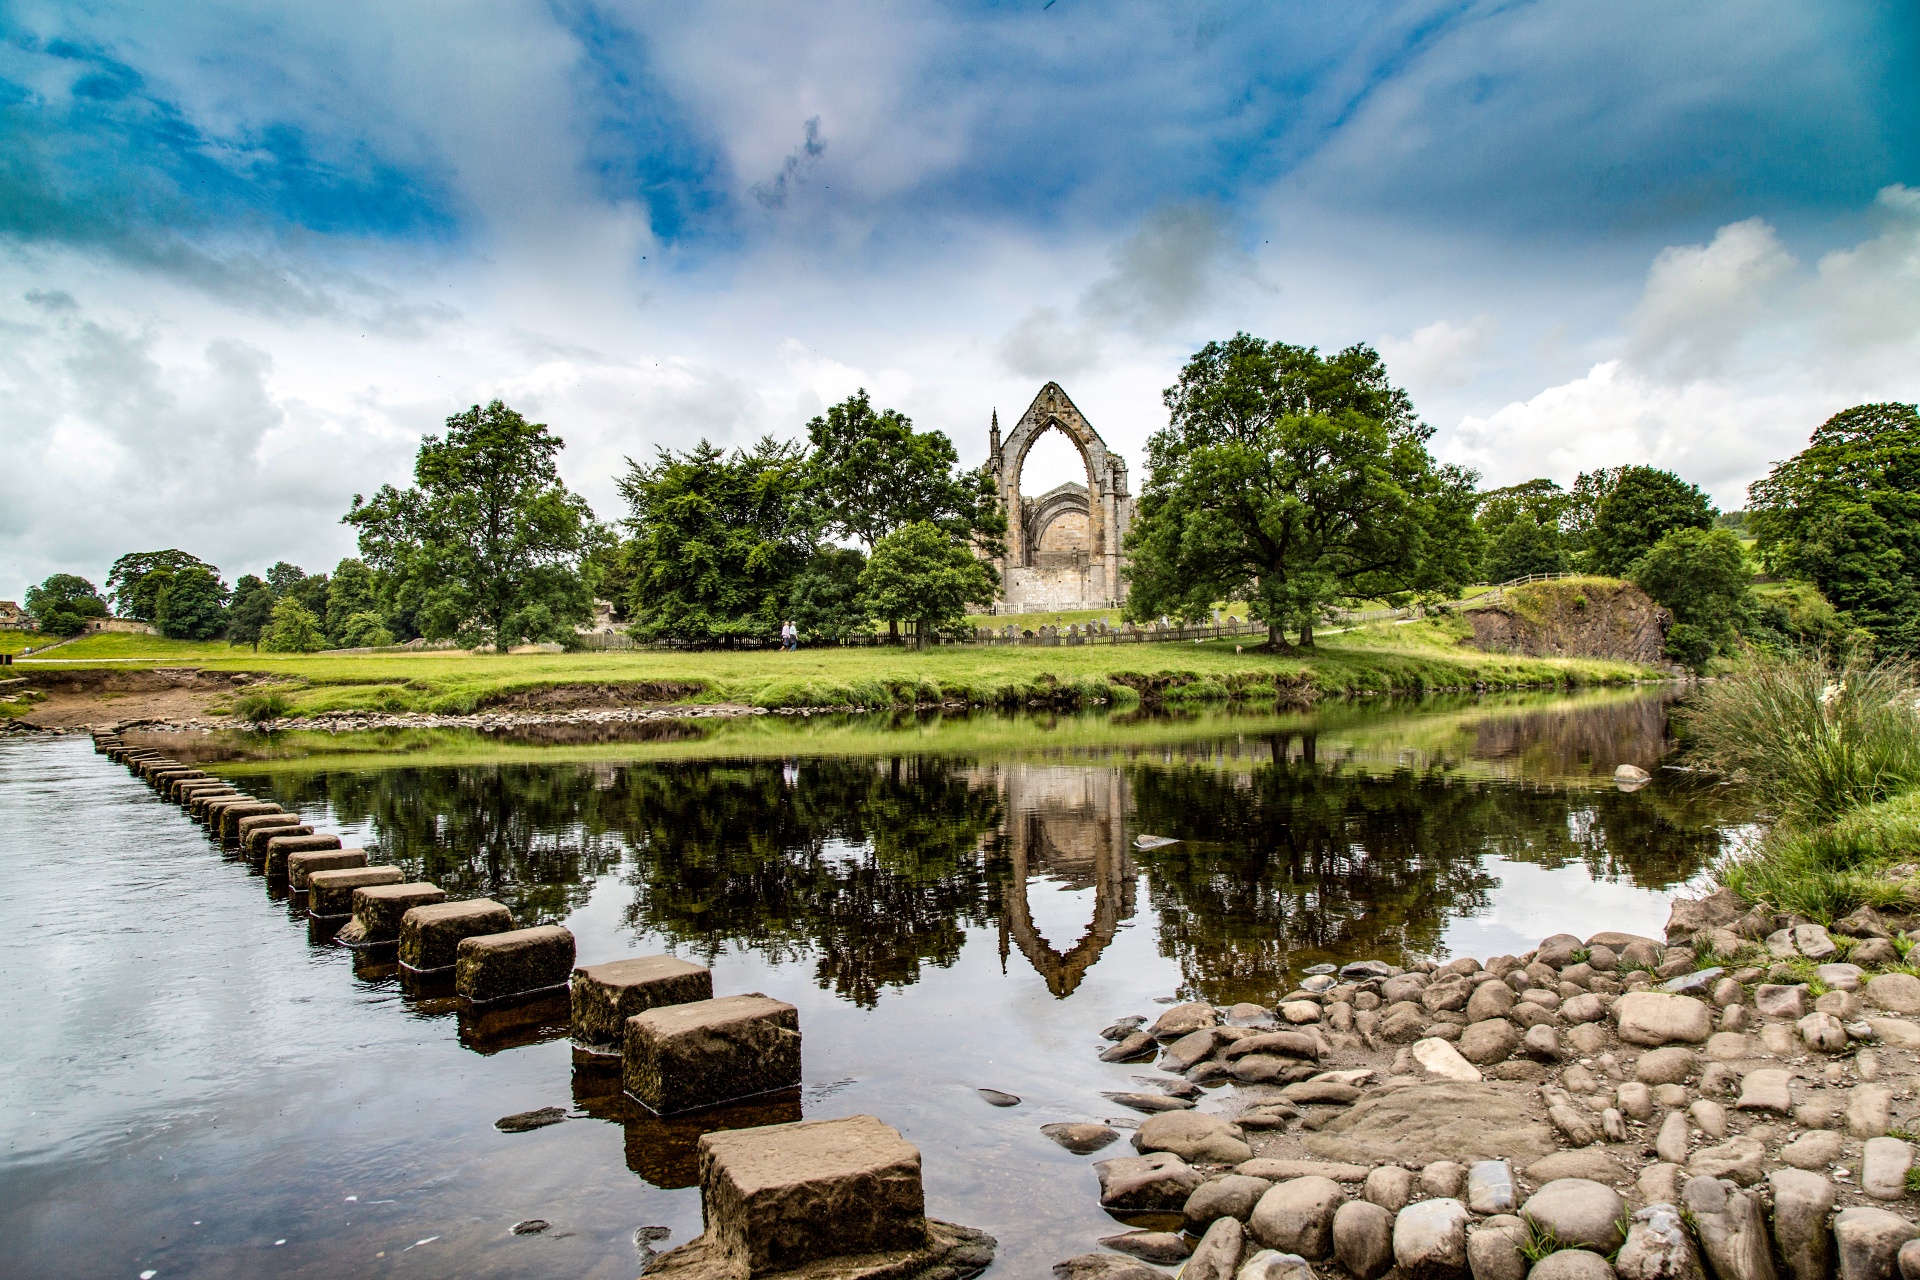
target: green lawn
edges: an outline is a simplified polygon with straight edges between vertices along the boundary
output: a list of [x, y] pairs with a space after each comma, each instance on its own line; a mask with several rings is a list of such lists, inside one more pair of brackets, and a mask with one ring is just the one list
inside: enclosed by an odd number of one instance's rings
[[49, 660], [110, 659], [184, 659], [198, 661], [251, 653], [249, 649], [230, 646], [226, 641], [202, 641], [176, 640], [158, 636], [124, 632], [97, 632], [59, 646], [46, 655]]
[[91, 658], [141, 659], [282, 676], [298, 713], [343, 709], [467, 712], [553, 686], [632, 685], [631, 696], [658, 701], [739, 702], [768, 707], [885, 705], [937, 701], [995, 705], [1130, 702], [1141, 696], [1185, 703], [1294, 700], [1329, 694], [1416, 692], [1445, 688], [1595, 685], [1628, 681], [1654, 674], [1625, 663], [1578, 659], [1538, 659], [1480, 652], [1463, 643], [1469, 628], [1459, 619], [1438, 618], [1405, 625], [1382, 624], [1324, 636], [1311, 653], [1266, 654], [1241, 640], [1113, 645], [830, 649], [676, 652], [646, 650], [524, 655], [475, 655], [461, 651], [283, 655], [122, 635], [93, 637], [78, 644], [107, 647], [108, 652], [56, 650], [48, 662]]

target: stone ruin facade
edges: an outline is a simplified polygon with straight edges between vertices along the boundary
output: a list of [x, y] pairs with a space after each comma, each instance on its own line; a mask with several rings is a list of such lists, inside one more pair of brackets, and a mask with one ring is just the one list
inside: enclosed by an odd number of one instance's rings
[[[1126, 598], [1124, 539], [1134, 511], [1125, 462], [1112, 452], [1058, 384], [1049, 381], [1003, 440], [996, 412], [991, 427], [988, 465], [1008, 520], [1006, 555], [995, 562], [1003, 582], [996, 612], [1014, 613], [1118, 607]], [[1040, 435], [1057, 428], [1075, 445], [1087, 468], [1087, 485], [1068, 482], [1036, 497], [1023, 497], [1019, 488], [1026, 455]]]

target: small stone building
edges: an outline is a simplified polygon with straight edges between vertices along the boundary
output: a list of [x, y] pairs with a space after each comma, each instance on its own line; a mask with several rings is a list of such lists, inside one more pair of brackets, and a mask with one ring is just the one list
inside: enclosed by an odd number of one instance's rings
[[0, 628], [24, 628], [27, 624], [27, 616], [25, 612], [17, 602], [9, 601], [0, 601]]
[[[1126, 599], [1124, 540], [1133, 512], [1125, 462], [1112, 452], [1056, 382], [1048, 382], [1003, 441], [996, 412], [992, 420], [988, 466], [1008, 517], [1007, 554], [995, 563], [1002, 576], [1002, 597], [995, 610], [1010, 613], [1116, 607]], [[1087, 484], [1064, 483], [1035, 498], [1020, 493], [1021, 472], [1029, 449], [1048, 430], [1059, 430], [1073, 443], [1087, 466]]]

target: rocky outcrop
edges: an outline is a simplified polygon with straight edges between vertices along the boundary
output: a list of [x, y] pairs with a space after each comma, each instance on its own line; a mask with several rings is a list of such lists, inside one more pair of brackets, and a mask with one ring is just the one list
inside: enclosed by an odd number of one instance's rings
[[1469, 606], [1461, 615], [1473, 626], [1473, 645], [1485, 651], [1543, 657], [1586, 657], [1618, 660], [1650, 665], [1662, 665], [1665, 638], [1672, 616], [1632, 583], [1608, 578], [1578, 578], [1535, 583], [1505, 590], [1485, 603]]

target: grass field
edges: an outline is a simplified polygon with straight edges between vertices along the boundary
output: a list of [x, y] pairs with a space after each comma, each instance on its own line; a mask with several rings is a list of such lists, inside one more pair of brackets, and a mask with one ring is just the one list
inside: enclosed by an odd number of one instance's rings
[[1232, 641], [1045, 647], [898, 649], [827, 649], [683, 652], [643, 651], [493, 656], [451, 651], [340, 655], [283, 655], [125, 635], [90, 637], [49, 656], [66, 668], [102, 660], [255, 672], [281, 677], [296, 714], [336, 710], [470, 712], [480, 708], [546, 698], [558, 687], [627, 686], [629, 696], [658, 701], [735, 702], [767, 707], [872, 707], [936, 701], [986, 705], [1128, 703], [1142, 698], [1173, 703], [1292, 701], [1327, 695], [1537, 686], [1583, 686], [1625, 682], [1656, 674], [1623, 662], [1529, 658], [1480, 652], [1465, 645], [1466, 625], [1455, 618], [1438, 618], [1405, 625], [1385, 624], [1324, 636], [1314, 651], [1271, 654]]

